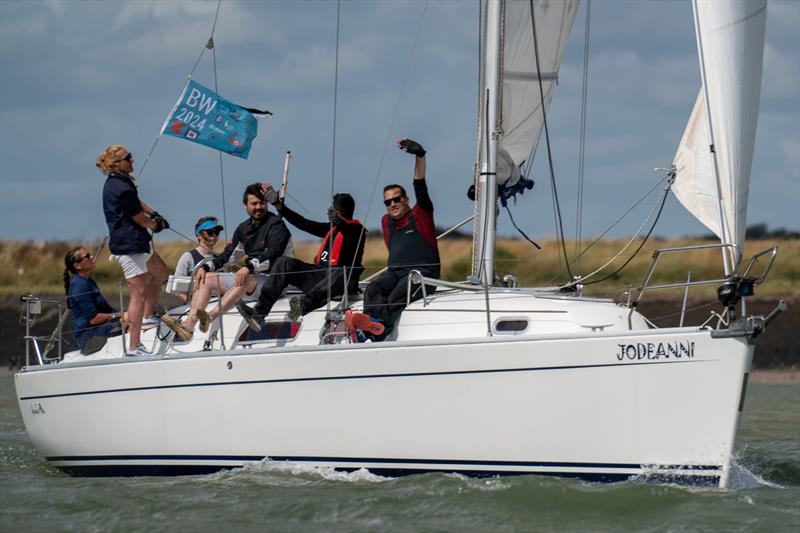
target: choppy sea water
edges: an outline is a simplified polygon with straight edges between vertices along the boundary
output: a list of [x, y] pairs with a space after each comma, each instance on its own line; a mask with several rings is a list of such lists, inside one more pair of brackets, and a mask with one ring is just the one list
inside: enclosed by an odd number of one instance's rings
[[728, 489], [697, 488], [629, 481], [609, 485], [537, 476], [472, 479], [458, 475], [429, 474], [393, 479], [376, 476], [366, 471], [346, 473], [269, 463], [205, 476], [130, 478], [71, 478], [49, 466], [30, 446], [14, 396], [13, 377], [0, 377], [0, 532], [28, 531], [436, 531], [598, 531], [800, 531], [800, 386], [750, 384], [737, 452], [735, 487]]

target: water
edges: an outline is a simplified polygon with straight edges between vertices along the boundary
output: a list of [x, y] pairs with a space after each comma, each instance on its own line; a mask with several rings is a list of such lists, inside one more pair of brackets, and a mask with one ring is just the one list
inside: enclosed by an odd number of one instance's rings
[[734, 488], [726, 490], [651, 484], [634, 481], [611, 484], [596, 484], [547, 477], [525, 476], [478, 480], [455, 475], [430, 474], [394, 479], [383, 478], [364, 471], [348, 473], [267, 464], [205, 476], [166, 478], [71, 478], [50, 467], [30, 446], [15, 401], [12, 377], [0, 378], [0, 530], [8, 533], [16, 531], [401, 531], [471, 531], [490, 532], [517, 531], [800, 531], [800, 386], [750, 384], [739, 445]]

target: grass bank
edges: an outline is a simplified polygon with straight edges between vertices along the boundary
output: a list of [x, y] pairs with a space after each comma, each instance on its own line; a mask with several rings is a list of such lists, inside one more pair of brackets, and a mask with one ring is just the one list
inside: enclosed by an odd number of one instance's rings
[[[43, 294], [63, 294], [62, 275], [64, 269], [63, 258], [68, 249], [77, 244], [82, 244], [90, 250], [95, 249], [100, 243], [80, 243], [58, 241], [37, 242], [0, 241], [0, 260], [5, 268], [0, 269], [0, 294], [19, 295], [24, 293]], [[566, 281], [567, 275], [562, 269], [560, 250], [555, 241], [541, 241], [542, 250], [535, 250], [529, 243], [519, 240], [498, 240], [496, 255], [496, 273], [501, 276], [507, 273], [516, 273], [522, 286], [547, 286]], [[779, 254], [766, 282], [757, 288], [758, 297], [783, 297], [796, 300], [800, 289], [800, 239], [747, 242], [745, 257], [774, 244], [779, 247]], [[712, 249], [695, 252], [663, 256], [653, 280], [660, 283], [684, 281], [690, 270], [694, 279], [708, 279], [722, 277], [720, 250]], [[706, 241], [685, 239], [677, 240], [654, 239], [646, 245], [622, 272], [603, 282], [587, 286], [587, 294], [619, 298], [629, 285], [635, 287], [641, 283], [650, 265], [653, 249], [700, 244]], [[604, 277], [613, 272], [628, 259], [638, 243], [634, 243], [617, 257], [627, 240], [606, 240], [597, 243], [572, 267], [573, 273], [586, 275], [616, 257], [597, 277]], [[456, 238], [440, 241], [443, 279], [464, 280], [471, 270], [471, 239]], [[99, 259], [94, 277], [105, 293], [113, 294], [123, 279], [118, 264], [109, 260], [107, 248]], [[364, 260], [367, 271], [364, 277], [385, 266], [387, 253], [381, 238], [372, 237], [367, 240]], [[155, 247], [172, 270], [180, 255], [192, 246], [186, 242], [158, 242]], [[311, 261], [319, 244], [315, 242], [296, 242], [296, 254], [300, 259]], [[714, 298], [714, 288], [693, 288], [690, 296], [694, 301]], [[682, 298], [682, 290], [659, 294], [660, 299]], [[569, 241], [565, 247], [572, 256], [576, 247]]]

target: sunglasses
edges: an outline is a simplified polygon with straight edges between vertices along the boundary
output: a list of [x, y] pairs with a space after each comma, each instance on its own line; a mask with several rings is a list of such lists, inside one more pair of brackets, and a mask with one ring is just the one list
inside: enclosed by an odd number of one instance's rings
[[403, 197], [400, 195], [394, 197], [389, 199], [385, 199], [383, 202], [386, 207], [389, 207], [391, 204], [396, 203], [400, 204], [402, 201]]
[[210, 229], [208, 230], [203, 230], [203, 232], [207, 235], [211, 237], [216, 237], [220, 235], [220, 230], [216, 229]]
[[79, 263], [85, 259], [91, 259], [92, 257], [92, 253], [88, 252], [86, 254], [74, 260], [74, 263]]
[[120, 160], [130, 162], [133, 160], [133, 157], [131, 153], [128, 153], [125, 157]]

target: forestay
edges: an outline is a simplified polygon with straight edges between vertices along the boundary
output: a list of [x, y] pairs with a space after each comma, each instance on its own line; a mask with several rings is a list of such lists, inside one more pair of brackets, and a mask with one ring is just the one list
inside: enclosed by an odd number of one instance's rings
[[[736, 250], [731, 267], [735, 268], [741, 260], [746, 224], [746, 211], [760, 94], [766, 11], [766, 0], [721, 0], [712, 2], [696, 2], [695, 7], [701, 67], [705, 69], [705, 90], [700, 90], [675, 158], [676, 177], [672, 190], [685, 207], [724, 242], [736, 245]], [[719, 186], [715, 174], [713, 155], [708, 148], [713, 144], [715, 148], [719, 178]], [[711, 129], [710, 135], [708, 115], [709, 110]], [[709, 101], [706, 107], [704, 91]]]

